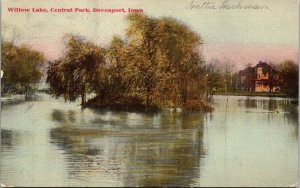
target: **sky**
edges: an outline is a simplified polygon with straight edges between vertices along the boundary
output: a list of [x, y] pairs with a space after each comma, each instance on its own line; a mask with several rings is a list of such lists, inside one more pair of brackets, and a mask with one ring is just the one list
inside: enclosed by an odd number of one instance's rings
[[[29, 12], [9, 12], [7, 8], [45, 8], [49, 9], [54, 8], [121, 8], [130, 8], [143, 9], [145, 14], [155, 17], [167, 16], [173, 17], [186, 23], [193, 30], [201, 36], [204, 42], [201, 50], [207, 62], [213, 59], [218, 59], [222, 61], [228, 60], [235, 64], [238, 69], [244, 68], [248, 63], [255, 65], [258, 61], [275, 62], [279, 62], [288, 59], [298, 61], [298, 46], [299, 42], [298, 33], [299, 23], [298, 4], [298, 0], [186, 0], [2, 0], [2, 35], [5, 40], [14, 40], [17, 44], [25, 43], [30, 45], [35, 49], [42, 51], [48, 60], [53, 60], [61, 57], [64, 49], [63, 36], [68, 33], [85, 36], [85, 38], [103, 46], [108, 44], [113, 35], [119, 35], [124, 36], [124, 31], [126, 27], [126, 22], [125, 18], [128, 13], [100, 13], [92, 12], [88, 13], [84, 12], [60, 13], [49, 12], [45, 13]], [[216, 9], [210, 9], [202, 4], [214, 5]], [[260, 9], [244, 8], [245, 6], [260, 7]], [[226, 9], [220, 5], [230, 5], [230, 9]], [[241, 8], [237, 6], [239, 4]]]

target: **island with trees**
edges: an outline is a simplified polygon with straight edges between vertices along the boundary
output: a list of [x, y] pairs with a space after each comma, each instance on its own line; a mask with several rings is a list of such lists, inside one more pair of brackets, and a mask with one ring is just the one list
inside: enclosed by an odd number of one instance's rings
[[[70, 35], [66, 40], [66, 46], [67, 50], [64, 56], [60, 59], [50, 63], [47, 81], [50, 85], [51, 92], [55, 97], [63, 96], [66, 100], [73, 101], [80, 97], [82, 106], [105, 107], [119, 109], [162, 109], [164, 108], [200, 110], [210, 110], [211, 106], [207, 98], [207, 77], [205, 73], [205, 65], [203, 57], [198, 48], [203, 44], [202, 38], [183, 23], [173, 18], [164, 17], [160, 18], [154, 18], [138, 13], [132, 13], [127, 16], [128, 27], [126, 29], [126, 37], [122, 38], [118, 36], [114, 36], [111, 40], [110, 45], [106, 48], [97, 45], [78, 36]], [[87, 101], [86, 96], [90, 93], [95, 93], [96, 97]]]

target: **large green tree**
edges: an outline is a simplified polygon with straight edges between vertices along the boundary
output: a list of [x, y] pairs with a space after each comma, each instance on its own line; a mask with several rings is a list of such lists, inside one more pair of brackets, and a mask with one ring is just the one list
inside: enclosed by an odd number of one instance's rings
[[74, 35], [70, 35], [66, 40], [66, 52], [64, 56], [60, 59], [54, 62], [50, 62], [48, 72], [47, 82], [50, 84], [51, 92], [55, 97], [63, 96], [65, 100], [74, 101], [79, 97], [81, 97], [81, 104], [84, 105], [86, 101], [86, 94], [92, 92], [94, 87], [98, 80], [105, 63], [105, 52], [103, 48], [99, 47], [92, 43], [86, 41], [82, 38]]
[[40, 52], [32, 49], [26, 45], [17, 46], [10, 42], [2, 41], [1, 45], [2, 49], [1, 56], [1, 68], [4, 73], [2, 80], [1, 78], [2, 90], [2, 94], [8, 94], [21, 93], [27, 95], [32, 94], [37, 87], [37, 85], [42, 76], [42, 72], [43, 72], [42, 68], [45, 61], [44, 55]]
[[140, 93], [145, 102], [146, 105], [150, 105], [152, 103], [151, 96], [153, 95], [155, 84], [157, 81], [156, 73], [158, 66], [157, 56], [158, 42], [158, 36], [156, 32], [156, 26], [157, 20], [149, 17], [143, 14], [134, 13], [128, 15], [127, 20], [129, 24], [126, 30], [126, 34], [128, 39], [129, 57], [130, 66], [126, 68], [132, 69], [131, 74], [127, 75], [131, 83], [132, 89]]
[[132, 72], [132, 86], [143, 94], [145, 103], [147, 105], [155, 103], [164, 105], [167, 103], [172, 106], [184, 106], [188, 100], [193, 99], [200, 98], [204, 91], [204, 70], [202, 57], [199, 48], [202, 44], [202, 40], [200, 36], [183, 23], [175, 19], [167, 17], [157, 18], [149, 17], [143, 14], [133, 13], [127, 17], [129, 25], [126, 31], [131, 55], [129, 55]]

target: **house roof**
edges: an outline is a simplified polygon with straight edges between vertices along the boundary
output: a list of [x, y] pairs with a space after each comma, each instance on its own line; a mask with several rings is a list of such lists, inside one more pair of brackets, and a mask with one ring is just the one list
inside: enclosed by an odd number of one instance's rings
[[270, 69], [271, 68], [269, 64], [265, 62], [259, 61], [259, 62], [255, 67], [255, 68], [262, 67], [264, 68], [262, 69]]

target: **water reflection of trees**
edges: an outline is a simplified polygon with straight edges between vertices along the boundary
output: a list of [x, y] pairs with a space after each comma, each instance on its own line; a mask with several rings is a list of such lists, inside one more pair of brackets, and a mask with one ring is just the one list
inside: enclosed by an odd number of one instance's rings
[[[187, 186], [192, 184], [195, 179], [199, 178], [199, 171], [200, 161], [205, 153], [203, 147], [203, 127], [204, 115], [197, 113], [175, 113], [165, 112], [149, 115], [137, 114], [137, 118], [143, 117], [145, 121], [142, 125], [144, 129], [139, 130], [130, 129], [127, 119], [128, 114], [120, 113], [113, 114], [113, 116], [119, 115], [118, 119], [124, 122], [124, 128], [112, 134], [108, 133], [91, 135], [87, 134], [61, 134], [57, 128], [51, 131], [51, 140], [64, 151], [68, 155], [67, 159], [70, 175], [78, 177], [84, 177], [88, 179], [93, 178], [89, 181], [103, 181], [103, 177], [114, 176], [124, 183], [125, 186]], [[66, 118], [68, 113], [60, 111], [54, 111], [52, 117], [57, 121], [72, 124], [70, 118]], [[95, 129], [95, 122], [99, 122], [99, 117], [95, 115], [95, 120], [91, 120]], [[92, 127], [85, 127], [89, 129]]]
[[289, 110], [290, 113], [285, 113], [284, 116], [284, 120], [288, 122], [288, 124], [293, 126], [293, 131], [292, 135], [296, 138], [298, 139], [298, 131], [299, 127], [298, 116], [299, 116], [298, 111], [298, 105], [296, 104], [291, 104]]
[[[180, 131], [172, 134], [168, 133], [155, 136], [141, 137], [132, 146], [130, 152], [130, 158], [129, 165], [127, 165], [127, 176], [125, 185], [132, 186], [187, 186], [192, 184], [195, 179], [199, 177], [199, 169], [201, 157], [203, 157], [205, 152], [204, 151], [202, 142], [203, 138], [203, 126], [204, 116], [197, 114], [172, 114], [164, 113], [160, 116], [162, 128], [171, 128], [168, 130], [172, 130], [172, 127]], [[133, 165], [135, 168], [131, 168]]]
[[66, 111], [58, 109], [54, 109], [51, 114], [51, 117], [54, 122], [63, 123], [72, 123], [76, 122], [75, 111], [71, 110]]
[[1, 145], [2, 147], [0, 148], [5, 147], [10, 147], [12, 146], [12, 142], [13, 134], [11, 130], [1, 129], [0, 128], [1, 134]]
[[5, 101], [1, 101], [1, 109], [6, 108], [8, 106], [12, 105], [16, 105], [21, 104], [27, 102], [26, 100], [21, 98], [22, 99], [19, 98], [17, 99], [9, 100]]
[[274, 111], [278, 109], [278, 101], [274, 100], [263, 100], [253, 99], [247, 98], [245, 101], [245, 107], [248, 109], [261, 109], [265, 110]]
[[[292, 100], [288, 99], [284, 100], [268, 99], [258, 99], [248, 98], [244, 100], [244, 104], [246, 109], [252, 109], [267, 110], [270, 114], [274, 114], [283, 115], [284, 121], [287, 121], [287, 124], [293, 126], [294, 130], [292, 134], [295, 138], [298, 138], [298, 100]], [[243, 108], [243, 100], [239, 100], [238, 106]], [[270, 118], [270, 115], [268, 115], [268, 118]]]
[[12, 105], [17, 105], [28, 102], [39, 101], [43, 100], [43, 94], [37, 93], [39, 94], [35, 94], [30, 96], [29, 95], [26, 99], [25, 96], [21, 95], [22, 96], [18, 95], [14, 96], [10, 99], [4, 100], [1, 101], [1, 107], [2, 109]]
[[247, 109], [250, 108], [257, 108], [257, 100], [247, 98], [245, 101], [245, 106]]
[[298, 104], [294, 102], [289, 100], [285, 100], [267, 99], [258, 99], [248, 98], [244, 100], [244, 104], [240, 103], [239, 104], [240, 107], [243, 107], [243, 105], [248, 109], [261, 109], [265, 110], [274, 111], [280, 110], [285, 112], [289, 112], [293, 113], [297, 105]]
[[130, 159], [126, 169], [127, 171], [125, 179], [125, 185], [130, 186], [186, 186], [190, 185], [193, 181], [193, 179], [197, 178], [199, 174], [197, 170], [199, 166], [200, 156], [202, 153], [201, 147], [197, 147], [198, 144], [193, 145], [188, 139], [179, 139], [177, 138], [169, 142], [162, 143], [162, 140], [158, 138], [154, 141], [148, 138], [140, 138], [141, 141], [137, 144], [132, 146], [129, 154]]

